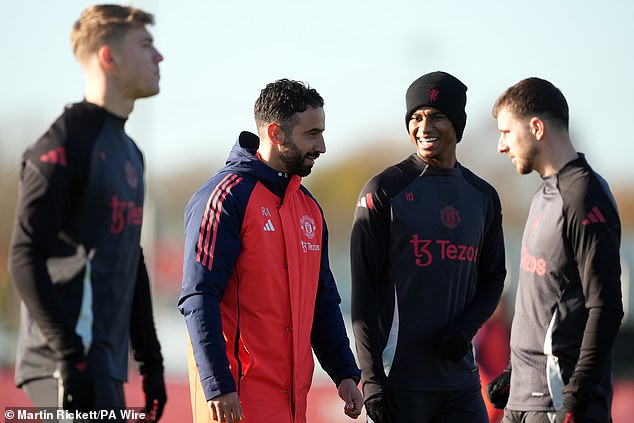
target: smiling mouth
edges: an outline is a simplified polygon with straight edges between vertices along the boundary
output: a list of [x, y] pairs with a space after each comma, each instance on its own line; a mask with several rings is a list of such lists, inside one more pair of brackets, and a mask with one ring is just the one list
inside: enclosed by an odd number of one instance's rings
[[437, 137], [426, 137], [424, 138], [417, 138], [417, 142], [420, 144], [433, 144], [437, 142], [438, 142], [439, 138]]
[[305, 160], [306, 160], [312, 165], [314, 164], [316, 160], [319, 156], [305, 156]]

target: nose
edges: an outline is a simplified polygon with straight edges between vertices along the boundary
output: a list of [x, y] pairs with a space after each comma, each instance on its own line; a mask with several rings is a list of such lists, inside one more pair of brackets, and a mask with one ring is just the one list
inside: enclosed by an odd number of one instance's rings
[[497, 148], [499, 153], [504, 153], [508, 152], [509, 148], [508, 147], [504, 141], [502, 136], [500, 136], [498, 141]]
[[156, 63], [159, 63], [164, 60], [164, 58], [162, 54], [155, 48], [155, 52], [154, 59]]
[[323, 135], [320, 135], [316, 145], [315, 147], [315, 151], [316, 151], [321, 154], [322, 154], [326, 153], [326, 149], [325, 142]]
[[432, 119], [429, 118], [425, 116], [418, 123], [419, 130], [420, 130], [424, 133], [428, 133], [432, 126]]

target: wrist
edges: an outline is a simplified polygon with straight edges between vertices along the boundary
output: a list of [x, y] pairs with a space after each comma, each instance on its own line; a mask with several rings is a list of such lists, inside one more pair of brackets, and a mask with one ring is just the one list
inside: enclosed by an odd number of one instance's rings
[[338, 388], [342, 385], [344, 381], [348, 380], [353, 382], [355, 386], [359, 384], [360, 378], [357, 376], [349, 376], [342, 379], [336, 384], [337, 388]]
[[138, 367], [139, 368], [139, 372], [141, 375], [158, 374], [163, 374], [164, 372], [164, 367], [162, 362], [156, 362], [154, 363], [140, 363]]

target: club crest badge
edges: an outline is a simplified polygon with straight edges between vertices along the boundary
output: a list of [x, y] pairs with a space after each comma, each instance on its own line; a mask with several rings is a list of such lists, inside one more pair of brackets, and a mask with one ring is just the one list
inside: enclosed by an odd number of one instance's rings
[[440, 210], [440, 217], [442, 222], [447, 228], [452, 229], [456, 228], [461, 222], [460, 211], [449, 205]]
[[125, 171], [126, 179], [128, 183], [131, 188], [136, 188], [138, 185], [138, 176], [136, 170], [132, 164], [128, 161], [126, 161], [125, 166]]
[[315, 237], [316, 229], [315, 220], [310, 217], [306, 215], [303, 215], [300, 220], [300, 228], [303, 233], [308, 239], [312, 239]]

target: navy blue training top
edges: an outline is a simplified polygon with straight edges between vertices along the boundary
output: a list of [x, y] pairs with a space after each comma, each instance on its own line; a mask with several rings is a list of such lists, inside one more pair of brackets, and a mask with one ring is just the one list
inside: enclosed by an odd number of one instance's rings
[[19, 197], [10, 251], [10, 271], [22, 301], [16, 369], [16, 381], [18, 385], [35, 378], [52, 376], [60, 359], [75, 360], [85, 353], [89, 367], [94, 374], [108, 376], [121, 381], [126, 380], [129, 347], [131, 340], [136, 359], [142, 363], [142, 371], [162, 371], [162, 359], [153, 321], [148, 277], [140, 245], [144, 192], [144, 167], [142, 154], [124, 130], [125, 120], [93, 104], [83, 102], [69, 106], [40, 139], [25, 151], [21, 168]]
[[506, 274], [500, 200], [494, 188], [458, 163], [453, 169], [442, 169], [429, 166], [414, 153], [408, 158], [373, 177], [362, 190], [356, 207], [351, 238], [352, 292], [352, 318], [365, 398], [381, 393], [388, 383], [398, 390], [415, 391], [443, 391], [463, 389], [479, 385], [479, 377], [472, 350], [457, 363], [441, 357], [434, 345], [444, 330], [457, 330], [468, 342], [497, 307]]

